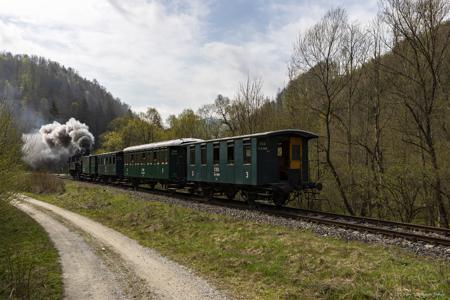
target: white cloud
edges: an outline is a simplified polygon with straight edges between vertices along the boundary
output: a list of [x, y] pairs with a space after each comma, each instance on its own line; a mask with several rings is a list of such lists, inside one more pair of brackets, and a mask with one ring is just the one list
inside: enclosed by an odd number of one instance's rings
[[[212, 102], [218, 93], [233, 96], [239, 82], [249, 74], [263, 78], [265, 93], [272, 97], [287, 81], [286, 65], [292, 48], [292, 44], [298, 33], [317, 21], [327, 8], [324, 3], [308, 2], [297, 4], [268, 3], [265, 8], [274, 16], [267, 20], [267, 28], [246, 28], [245, 35], [237, 33], [239, 42], [231, 43], [206, 37], [211, 24], [207, 19], [210, 7], [208, 1], [147, 1], [143, 0], [121, 1], [116, 0], [104, 1], [51, 1], [0, 0], [0, 47], [5, 51], [40, 55], [76, 69], [80, 75], [91, 79], [95, 78], [116, 96], [128, 103], [136, 110], [143, 110], [150, 106], [157, 107], [165, 117], [189, 107], [196, 109], [203, 104]], [[350, 16], [362, 16], [365, 22], [372, 13], [369, 6], [356, 4], [349, 6]]]

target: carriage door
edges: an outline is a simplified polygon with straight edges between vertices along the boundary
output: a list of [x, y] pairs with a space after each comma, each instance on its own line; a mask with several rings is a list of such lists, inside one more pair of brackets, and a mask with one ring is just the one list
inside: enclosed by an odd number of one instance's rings
[[277, 143], [277, 150], [276, 148], [278, 164], [279, 172], [279, 179], [282, 180], [286, 180], [288, 179], [289, 159], [289, 140], [284, 140], [286, 141], [281, 141]]
[[[301, 170], [301, 142], [302, 142], [300, 137], [291, 137], [290, 140], [290, 169], [295, 170]], [[299, 174], [300, 176], [300, 171]]]

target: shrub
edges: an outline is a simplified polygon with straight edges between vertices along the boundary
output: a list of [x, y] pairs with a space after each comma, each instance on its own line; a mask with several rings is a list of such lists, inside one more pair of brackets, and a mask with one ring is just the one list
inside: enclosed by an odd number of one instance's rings
[[46, 173], [31, 173], [26, 176], [24, 187], [25, 191], [37, 194], [60, 194], [65, 192], [65, 185], [63, 180], [58, 178], [53, 175]]

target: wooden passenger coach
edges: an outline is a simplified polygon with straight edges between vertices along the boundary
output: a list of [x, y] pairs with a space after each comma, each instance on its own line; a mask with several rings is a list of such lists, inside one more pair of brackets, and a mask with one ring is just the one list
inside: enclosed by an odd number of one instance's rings
[[88, 156], [83, 156], [82, 159], [82, 173], [83, 173], [85, 177], [89, 177], [91, 178], [97, 176], [97, 157], [94, 155], [90, 155]]
[[104, 179], [109, 179], [113, 178], [115, 179], [119, 179], [123, 178], [123, 152], [121, 151], [114, 152], [104, 153], [97, 155], [97, 168], [98, 176]]
[[240, 189], [251, 198], [255, 197], [255, 193], [268, 193], [279, 202], [285, 202], [288, 194], [293, 190], [300, 190], [306, 188], [310, 185], [308, 155], [308, 141], [318, 136], [302, 130], [281, 130], [276, 131], [197, 142], [188, 146], [187, 161], [188, 159], [187, 176], [187, 181], [198, 183], [203, 190], [214, 192], [224, 192], [231, 198]]
[[185, 145], [189, 143], [201, 141], [202, 140], [187, 138], [154, 143], [144, 145], [129, 147], [124, 149], [124, 176], [129, 179], [135, 184], [146, 183], [153, 185], [159, 182], [164, 184], [168, 183], [179, 184], [184, 184], [186, 179], [186, 149]]

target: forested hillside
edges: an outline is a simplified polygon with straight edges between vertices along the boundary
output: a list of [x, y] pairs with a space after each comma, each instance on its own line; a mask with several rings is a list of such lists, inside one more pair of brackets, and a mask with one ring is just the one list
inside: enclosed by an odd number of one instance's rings
[[5, 102], [13, 109], [13, 113], [23, 132], [27, 132], [42, 125], [53, 121], [66, 122], [70, 117], [74, 117], [84, 123], [88, 124], [92, 133], [96, 136], [105, 131], [108, 124], [115, 118], [127, 114], [129, 107], [113, 96], [103, 87], [96, 82], [87, 80], [78, 75], [75, 70], [63, 66], [56, 62], [51, 61], [41, 57], [22, 55], [13, 55], [9, 53], [0, 53], [0, 101]]

